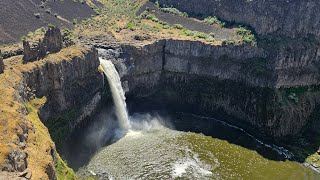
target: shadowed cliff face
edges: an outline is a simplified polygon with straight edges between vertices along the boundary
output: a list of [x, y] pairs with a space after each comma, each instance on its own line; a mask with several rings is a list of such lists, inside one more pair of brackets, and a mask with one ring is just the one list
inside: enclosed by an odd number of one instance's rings
[[[1, 145], [1, 158], [0, 166], [1, 170], [11, 172], [21, 172], [27, 169], [28, 175], [31, 172], [33, 177], [47, 179], [56, 179], [59, 173], [66, 173], [64, 169], [62, 172], [56, 172], [56, 168], [63, 169], [61, 160], [56, 152], [56, 148], [51, 138], [55, 141], [56, 145], [67, 138], [75, 127], [88, 116], [96, 110], [101, 98], [102, 84], [102, 76], [97, 70], [99, 65], [98, 54], [96, 50], [75, 46], [71, 46], [56, 54], [51, 54], [44, 59], [30, 63], [22, 64], [22, 57], [15, 57], [7, 60], [5, 64], [9, 67], [5, 74], [1, 74], [1, 82], [5, 84], [0, 90], [9, 97], [2, 97], [4, 102], [0, 108], [2, 113], [1, 120], [3, 124], [7, 123], [11, 125], [3, 125], [0, 132], [2, 138]], [[13, 112], [6, 110], [7, 100], [11, 101], [11, 109], [15, 104], [19, 109]], [[13, 77], [8, 80], [3, 77]], [[9, 91], [12, 85], [13, 91]]]
[[0, 73], [3, 73], [4, 71], [5, 66], [4, 65], [2, 55], [0, 51]]
[[173, 6], [192, 15], [201, 16], [216, 16], [221, 19], [228, 22], [248, 25], [254, 28], [257, 34], [264, 36], [265, 35], [282, 35], [290, 37], [308, 36], [311, 35], [317, 37], [319, 40], [320, 34], [320, 2], [313, 0], [285, 0], [281, 1], [267, 0], [262, 1], [258, 0], [221, 0], [217, 1], [199, 0], [195, 1], [189, 0], [158, 0], [159, 4], [162, 5]]
[[162, 40], [152, 44], [139, 47], [127, 45], [122, 45], [122, 54], [113, 60], [122, 75], [122, 80], [128, 95], [132, 97], [144, 97], [158, 103], [165, 104], [173, 110], [184, 111], [213, 116], [222, 115], [229, 115], [238, 119], [234, 123], [252, 130], [259, 131], [260, 136], [279, 137], [298, 134], [310, 121], [310, 116], [315, 110], [320, 98], [318, 83], [318, 70], [311, 72], [303, 69], [309, 67], [316, 68], [312, 63], [301, 64], [298, 70], [286, 67], [277, 70], [276, 65], [281, 56], [274, 56], [270, 49], [247, 46], [211, 46], [198, 42], [174, 40]]
[[[89, 103], [92, 98], [102, 89], [102, 77], [97, 71], [99, 64], [97, 50], [91, 50], [82, 57], [74, 57], [71, 61], [63, 60], [59, 63], [47, 63], [46, 65], [32, 71], [24, 74], [26, 86], [33, 92], [35, 92], [36, 97], [47, 96], [48, 102], [43, 109], [40, 114], [42, 120], [46, 121], [49, 117], [53, 117], [66, 110], [72, 107], [77, 107]], [[31, 91], [22, 91], [23, 96], [27, 99], [29, 98], [30, 94], [26, 94]]]

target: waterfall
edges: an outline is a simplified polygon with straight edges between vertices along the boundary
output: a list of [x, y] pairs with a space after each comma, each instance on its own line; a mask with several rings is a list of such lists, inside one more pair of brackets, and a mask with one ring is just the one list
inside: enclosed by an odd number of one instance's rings
[[120, 77], [114, 65], [111, 61], [100, 58], [100, 63], [104, 72], [107, 77], [111, 91], [116, 110], [116, 115], [119, 121], [120, 128], [123, 130], [128, 130], [129, 128], [129, 121], [128, 114], [126, 106], [126, 100], [124, 91], [122, 87]]

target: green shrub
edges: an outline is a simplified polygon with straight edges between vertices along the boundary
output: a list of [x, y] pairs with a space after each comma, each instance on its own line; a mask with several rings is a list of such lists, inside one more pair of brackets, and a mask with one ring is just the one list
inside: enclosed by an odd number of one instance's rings
[[126, 27], [128, 28], [132, 28], [136, 26], [135, 22], [134, 22], [130, 21], [132, 22], [127, 23]]
[[153, 14], [147, 14], [145, 17], [145, 18], [154, 22], [159, 22], [160, 20]]
[[194, 31], [188, 30], [184, 30], [184, 34], [187, 36], [194, 36]]
[[165, 25], [164, 24], [163, 29], [170, 29], [170, 26], [169, 25]]
[[185, 29], [184, 32], [183, 30], [184, 35], [189, 36], [196, 38], [204, 39], [210, 42], [213, 42], [214, 41], [214, 37], [212, 35], [201, 32], [195, 31], [193, 31]]
[[181, 29], [180, 30], [184, 28], [181, 24], [174, 24], [174, 26], [173, 27], [177, 29]]
[[173, 7], [163, 7], [165, 8], [160, 8], [160, 10], [162, 10], [164, 12], [173, 14], [185, 17], [188, 17], [188, 14], [186, 12], [182, 12], [177, 9]]
[[222, 27], [226, 24], [222, 22], [215, 16], [210, 16], [206, 18], [205, 17], [204, 22], [210, 25], [216, 24], [220, 26], [221, 27]]
[[227, 39], [229, 40], [224, 40], [222, 41], [222, 45], [236, 45], [236, 42], [232, 40], [231, 40]]
[[48, 28], [51, 29], [56, 27], [54, 25], [50, 23], [49, 25], [48, 23]]
[[242, 40], [244, 44], [252, 44], [250, 45], [255, 46], [257, 44], [256, 39], [254, 35], [251, 31], [251, 30], [244, 28], [246, 27], [239, 26], [241, 27], [236, 28], [236, 31], [238, 35], [242, 37]]

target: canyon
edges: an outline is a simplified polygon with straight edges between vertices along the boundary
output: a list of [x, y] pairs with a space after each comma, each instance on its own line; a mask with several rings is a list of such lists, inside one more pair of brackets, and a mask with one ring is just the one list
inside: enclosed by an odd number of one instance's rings
[[[245, 44], [238, 45], [230, 44], [215, 45], [201, 41], [169, 37], [165, 38], [127, 41], [112, 35], [94, 39], [85, 39], [86, 46], [78, 41], [73, 44], [65, 45], [60, 30], [53, 27], [49, 28], [43, 39], [33, 46], [24, 40], [24, 56], [16, 55], [3, 59], [0, 51], [0, 94], [1, 100], [0, 133], [1, 137], [0, 148], [0, 180], [3, 173], [12, 172], [14, 177], [52, 179], [58, 179], [66, 175], [69, 179], [75, 178], [72, 171], [62, 160], [58, 152], [74, 131], [80, 127], [85, 127], [95, 113], [100, 110], [104, 103], [112, 104], [110, 89], [106, 78], [99, 67], [99, 57], [112, 61], [118, 71], [126, 97], [132, 101], [144, 101], [164, 107], [172, 112], [186, 112], [204, 116], [213, 117], [244, 129], [257, 137], [281, 143], [307, 134], [318, 137], [319, 132], [320, 96], [320, 34], [319, 3], [305, 0], [277, 2], [269, 0], [261, 2], [256, 1], [234, 0], [209, 1], [201, 0], [195, 4], [191, 1], [169, 0], [158, 0], [159, 6], [173, 6], [193, 17], [216, 16], [230, 26], [240, 24], [249, 26], [257, 37], [257, 45]], [[86, 3], [83, 8], [91, 11], [79, 18], [87, 17], [94, 12]], [[0, 42], [11, 42], [16, 39], [9, 35]], [[300, 161], [305, 157], [306, 153], [296, 158]], [[309, 153], [314, 153], [319, 149], [313, 147]], [[47, 5], [54, 7], [54, 2], [48, 1]], [[19, 35], [26, 32], [18, 31]]]

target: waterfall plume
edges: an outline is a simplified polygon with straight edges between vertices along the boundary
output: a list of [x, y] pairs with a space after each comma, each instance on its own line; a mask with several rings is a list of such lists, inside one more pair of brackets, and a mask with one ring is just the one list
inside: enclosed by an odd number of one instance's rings
[[129, 119], [126, 104], [126, 100], [124, 91], [122, 87], [120, 77], [114, 65], [111, 61], [100, 58], [100, 63], [103, 70], [108, 80], [109, 85], [111, 90], [112, 96], [116, 110], [116, 115], [119, 121], [120, 128], [123, 130], [128, 130], [130, 125], [129, 124]]

